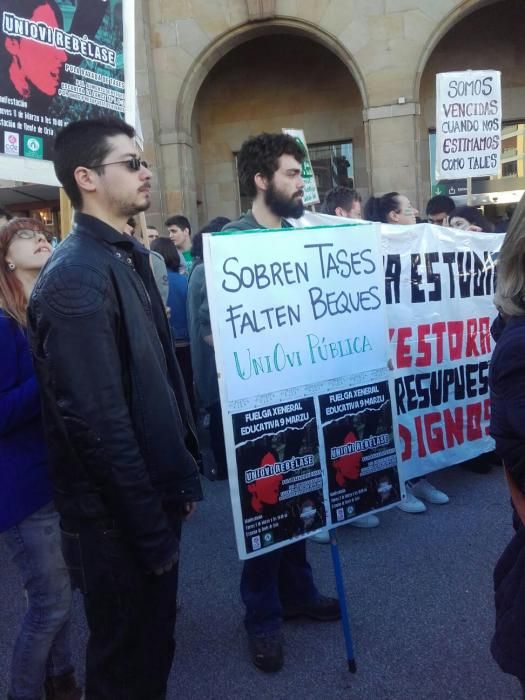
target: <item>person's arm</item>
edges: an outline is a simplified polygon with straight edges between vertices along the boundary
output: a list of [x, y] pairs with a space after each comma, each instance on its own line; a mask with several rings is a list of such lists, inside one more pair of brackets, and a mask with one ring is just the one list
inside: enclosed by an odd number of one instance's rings
[[169, 525], [158, 494], [152, 485], [137, 441], [127, 403], [123, 379], [126, 372], [118, 339], [121, 320], [113, 291], [106, 277], [96, 269], [71, 265], [50, 271], [39, 288], [38, 282], [29, 307], [29, 328], [36, 369], [47, 400], [55, 403], [76, 453], [90, 480], [135, 547], [145, 567], [152, 571], [160, 569], [177, 556], [178, 540]]
[[202, 277], [199, 294], [198, 318], [199, 322], [200, 334], [205, 343], [213, 347], [213, 337], [211, 327], [210, 314], [207, 294], [206, 279], [204, 273], [204, 264], [202, 264]]
[[501, 342], [503, 346], [497, 346], [491, 368], [491, 379], [490, 383], [492, 396], [491, 434], [496, 442], [496, 449], [514, 480], [525, 495], [525, 344], [520, 342], [521, 338], [519, 333], [514, 332], [510, 338], [506, 336]]
[[0, 435], [5, 435], [37, 417], [40, 412], [39, 394], [36, 379], [33, 375], [20, 383], [15, 383], [18, 361], [18, 353], [13, 322], [5, 317], [0, 317]]
[[167, 305], [169, 290], [168, 274], [165, 262], [162, 256], [155, 251], [150, 251], [150, 263], [154, 278], [161, 297], [165, 306]]

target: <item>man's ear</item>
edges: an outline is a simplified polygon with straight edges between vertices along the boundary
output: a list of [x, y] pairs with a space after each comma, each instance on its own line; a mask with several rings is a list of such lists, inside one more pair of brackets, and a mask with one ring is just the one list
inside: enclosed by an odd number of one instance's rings
[[74, 172], [74, 177], [79, 189], [83, 190], [87, 192], [94, 192], [97, 188], [96, 175], [95, 171], [89, 168], [82, 166], [78, 166]]
[[339, 217], [346, 217], [346, 214], [341, 207], [336, 207], [335, 210], [335, 215]]
[[260, 173], [257, 173], [254, 178], [254, 181], [257, 189], [259, 189], [265, 191], [268, 189], [269, 183], [268, 178], [267, 178]]

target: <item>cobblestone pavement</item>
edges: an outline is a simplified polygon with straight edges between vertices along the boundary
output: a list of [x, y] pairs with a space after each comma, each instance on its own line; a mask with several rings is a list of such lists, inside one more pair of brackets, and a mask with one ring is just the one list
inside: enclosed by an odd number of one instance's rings
[[[512, 534], [510, 508], [501, 471], [495, 468], [489, 475], [477, 475], [455, 467], [433, 476], [432, 481], [452, 497], [447, 506], [431, 506], [425, 515], [408, 515], [395, 509], [381, 515], [381, 527], [370, 531], [345, 526], [338, 533], [358, 669], [354, 676], [347, 671], [341, 625], [294, 622], [284, 624], [286, 667], [276, 675], [264, 675], [251, 666], [246, 647], [238, 589], [241, 565], [236, 556], [227, 483], [205, 481], [206, 500], [184, 533], [180, 595], [182, 606], [177, 628], [178, 645], [167, 698], [277, 700], [299, 697], [303, 700], [322, 698], [362, 700], [509, 700], [521, 698], [517, 681], [501, 673], [490, 657], [489, 645], [493, 624], [491, 577], [494, 563]], [[9, 561], [5, 547], [0, 542], [0, 698], [6, 697], [10, 650], [24, 604], [15, 569]], [[310, 543], [309, 554], [319, 589], [332, 595], [335, 589], [329, 547]], [[82, 670], [82, 654], [87, 632], [80, 598], [75, 596], [74, 621], [77, 632], [74, 641], [78, 667]]]

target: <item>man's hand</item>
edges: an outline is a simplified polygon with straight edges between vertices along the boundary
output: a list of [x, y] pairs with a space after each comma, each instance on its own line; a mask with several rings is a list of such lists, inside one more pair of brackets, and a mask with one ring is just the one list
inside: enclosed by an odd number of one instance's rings
[[197, 503], [195, 502], [188, 502], [183, 505], [183, 519], [186, 521], [190, 519], [193, 515], [195, 512], [197, 507]]
[[153, 570], [153, 572], [157, 577], [172, 570], [173, 566], [178, 562], [179, 555], [177, 551], [166, 563], [159, 567]]

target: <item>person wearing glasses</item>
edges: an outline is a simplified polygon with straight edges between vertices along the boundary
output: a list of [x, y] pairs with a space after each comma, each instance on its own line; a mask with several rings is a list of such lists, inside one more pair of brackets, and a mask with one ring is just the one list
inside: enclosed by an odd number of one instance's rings
[[26, 311], [27, 301], [40, 270], [50, 257], [52, 249], [42, 225], [34, 219], [14, 218], [0, 230], [0, 533], [21, 576], [27, 599], [27, 608], [17, 636], [12, 655], [8, 696], [13, 700], [41, 697], [45, 686], [47, 699], [80, 700], [81, 692], [75, 681], [69, 637], [70, 625], [71, 587], [68, 573], [61, 551], [59, 517], [54, 507], [40, 411], [40, 400], [26, 335]]
[[127, 218], [149, 208], [152, 172], [137, 154], [134, 128], [114, 117], [72, 122], [56, 135], [53, 160], [56, 174], [76, 210], [73, 231], [57, 249], [36, 283], [28, 309], [28, 327], [35, 369], [41, 388], [43, 417], [56, 505], [61, 517], [63, 551], [74, 585], [81, 590], [90, 633], [86, 653], [86, 697], [134, 700], [164, 697], [173, 657], [181, 522], [191, 515], [202, 495], [196, 460], [198, 448], [183, 381], [173, 351], [168, 320], [150, 265], [147, 251], [123, 231]]
[[[391, 224], [406, 225], [415, 225], [418, 211], [406, 196], [396, 192], [390, 192], [380, 197], [371, 197], [365, 205], [364, 216], [365, 220], [374, 221]], [[425, 512], [427, 509], [424, 501], [437, 505], [442, 505], [449, 502], [449, 497], [442, 491], [433, 486], [428, 480], [419, 477], [406, 482], [406, 499], [400, 503], [398, 507], [405, 512], [413, 514]]]

